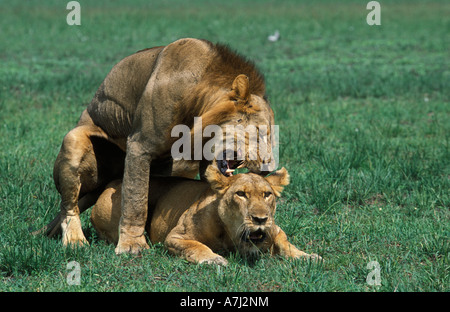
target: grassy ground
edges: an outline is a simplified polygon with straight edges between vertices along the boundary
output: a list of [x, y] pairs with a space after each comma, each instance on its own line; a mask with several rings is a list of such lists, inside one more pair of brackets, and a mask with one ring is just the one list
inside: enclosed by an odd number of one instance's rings
[[[65, 3], [57, 0], [33, 2], [13, 1], [0, 3], [0, 281], [1, 291], [449, 291], [449, 240], [450, 232], [449, 81], [450, 5], [444, 1], [381, 1], [381, 26], [367, 26], [366, 1], [225, 1], [137, 1], [132, 5], [124, 1], [81, 1], [81, 26], [67, 26]], [[279, 202], [276, 219], [295, 245], [306, 251], [319, 253], [327, 262], [318, 264], [264, 256], [252, 264], [235, 254], [226, 268], [192, 265], [169, 255], [160, 244], [138, 256], [115, 256], [113, 247], [98, 240], [89, 223], [87, 213], [83, 218], [85, 231], [92, 245], [88, 249], [63, 249], [59, 240], [29, 236], [28, 227], [38, 228], [52, 219], [59, 209], [59, 197], [52, 180], [53, 163], [65, 133], [73, 127], [82, 111], [111, 67], [121, 58], [143, 48], [166, 44], [180, 37], [194, 37], [225, 42], [255, 61], [265, 74], [269, 94], [280, 130], [280, 161], [290, 172], [292, 181]], [[69, 285], [66, 280], [69, 261], [78, 261], [81, 269], [81, 286]], [[366, 267], [371, 260], [380, 263], [381, 286], [370, 286], [366, 280], [372, 269]], [[278, 42], [269, 42], [266, 38], [277, 30], [282, 34]]]

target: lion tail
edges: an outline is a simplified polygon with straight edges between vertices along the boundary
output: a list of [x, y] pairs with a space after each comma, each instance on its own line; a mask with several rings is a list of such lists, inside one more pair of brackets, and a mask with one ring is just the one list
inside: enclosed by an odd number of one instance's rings
[[[46, 225], [38, 230], [34, 231], [29, 230], [33, 236], [44, 234], [45, 232], [45, 236], [52, 237], [61, 233], [61, 221], [62, 223], [61, 213], [58, 213], [56, 217], [50, 222]], [[80, 214], [95, 204], [98, 198], [104, 189], [105, 188], [100, 188], [92, 192], [88, 193], [79, 199], [78, 204]]]
[[40, 229], [35, 231], [32, 231], [31, 234], [35, 236], [38, 235], [45, 233], [45, 235], [49, 237], [53, 237], [55, 235], [60, 233], [61, 229], [60, 225], [61, 223], [61, 215], [59, 212], [58, 215], [49, 223]]

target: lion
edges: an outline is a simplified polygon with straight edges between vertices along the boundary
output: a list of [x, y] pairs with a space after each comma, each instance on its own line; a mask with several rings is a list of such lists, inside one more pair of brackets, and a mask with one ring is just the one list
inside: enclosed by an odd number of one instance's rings
[[[82, 113], [76, 127], [66, 134], [54, 166], [53, 174], [55, 185], [61, 197], [59, 218], [49, 223], [45, 228], [47, 235], [52, 236], [61, 229], [63, 245], [83, 245], [88, 243], [83, 233], [79, 214], [87, 208], [93, 205], [108, 183], [116, 179], [122, 179], [122, 196], [119, 236], [116, 253], [137, 253], [149, 247], [144, 236], [149, 196], [154, 196], [149, 186], [150, 176], [161, 175], [175, 175], [193, 177], [199, 170], [202, 178], [207, 167], [215, 161], [223, 175], [230, 175], [237, 167], [245, 167], [255, 173], [267, 173], [273, 170], [275, 165], [272, 150], [273, 141], [271, 127], [274, 123], [274, 115], [266, 96], [263, 76], [250, 61], [232, 51], [226, 46], [199, 39], [184, 38], [167, 45], [142, 50], [125, 58], [113, 67], [101, 84], [90, 103]], [[194, 129], [194, 117], [202, 117], [201, 131], [211, 125], [217, 125], [224, 129], [228, 126], [243, 125], [255, 125], [259, 137], [264, 136], [268, 152], [262, 155], [258, 146], [256, 151], [249, 148], [244, 151], [234, 146], [216, 150], [213, 160], [204, 157], [178, 160], [174, 163], [171, 154], [171, 147], [175, 140], [171, 135], [171, 130], [177, 125], [185, 125], [190, 129]], [[248, 146], [248, 140], [245, 136], [244, 141]], [[193, 137], [198, 134], [192, 130]]]
[[[177, 178], [151, 178], [150, 187], [153, 196], [149, 197], [149, 211], [146, 229], [152, 243], [162, 242], [171, 253], [181, 257], [192, 263], [201, 263], [227, 265], [227, 260], [220, 254], [236, 251], [245, 256], [254, 256], [263, 252], [293, 258], [304, 258], [321, 259], [318, 255], [304, 253], [288, 242], [285, 232], [275, 224], [276, 198], [280, 196], [283, 189], [289, 182], [289, 176], [285, 167], [266, 177], [251, 173], [237, 174], [230, 177], [223, 176], [219, 170], [211, 165], [206, 171], [206, 181], [202, 181]], [[108, 185], [91, 211], [91, 221], [100, 238], [112, 243], [119, 242], [119, 231], [122, 180], [115, 180]]]

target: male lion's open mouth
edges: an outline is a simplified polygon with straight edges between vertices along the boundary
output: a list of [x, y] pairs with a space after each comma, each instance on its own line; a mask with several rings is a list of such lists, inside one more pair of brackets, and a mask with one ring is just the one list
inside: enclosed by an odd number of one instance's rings
[[252, 242], [253, 244], [257, 244], [263, 242], [266, 238], [266, 233], [260, 229], [257, 230], [252, 232], [246, 231], [245, 230], [243, 234], [241, 237], [243, 241], [248, 242]]
[[[243, 160], [239, 160], [242, 156], [240, 152], [240, 150], [237, 151], [239, 152], [228, 151], [224, 151], [222, 155], [222, 159], [215, 162], [217, 162], [217, 166], [221, 173], [225, 176], [232, 176], [235, 170], [244, 166], [244, 162]], [[233, 157], [233, 159], [228, 159], [226, 158], [230, 158], [230, 153]]]

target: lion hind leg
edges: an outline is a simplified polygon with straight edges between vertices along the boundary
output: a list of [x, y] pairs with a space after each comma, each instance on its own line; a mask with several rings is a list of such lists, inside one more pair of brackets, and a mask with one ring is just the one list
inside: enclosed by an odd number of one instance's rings
[[110, 243], [117, 244], [119, 237], [119, 231], [118, 231], [121, 212], [121, 180], [114, 180], [108, 184], [100, 196], [92, 209], [90, 218], [91, 222], [97, 233], [100, 239], [105, 240]]
[[49, 234], [53, 236], [56, 232], [59, 224], [61, 225], [63, 245], [84, 245], [88, 243], [83, 233], [81, 225], [80, 214], [93, 199], [88, 200], [80, 196], [81, 190], [83, 195], [93, 192], [101, 185], [98, 174], [98, 166], [93, 144], [91, 137], [108, 137], [103, 131], [94, 125], [88, 124], [84, 124], [73, 129], [66, 135], [55, 163], [54, 172], [54, 176], [55, 184], [61, 196], [60, 212], [58, 221], [52, 221], [53, 228]]

